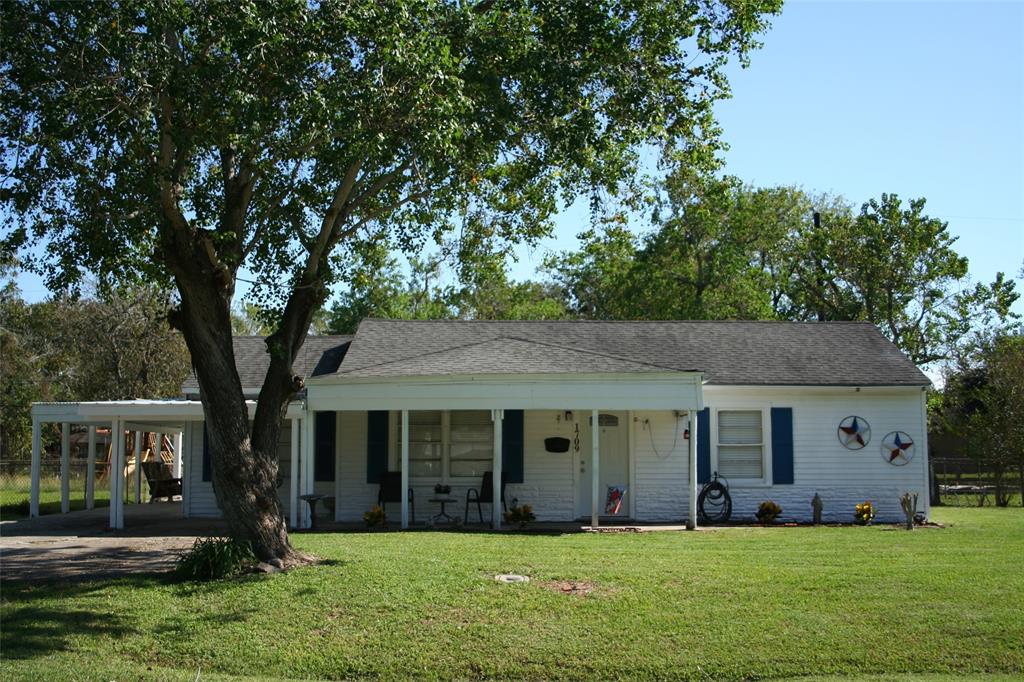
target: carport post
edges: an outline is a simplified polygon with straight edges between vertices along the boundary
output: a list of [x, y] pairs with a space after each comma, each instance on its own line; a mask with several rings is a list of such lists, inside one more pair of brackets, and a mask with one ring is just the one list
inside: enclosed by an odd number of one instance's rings
[[172, 478], [182, 478], [182, 463], [183, 455], [182, 451], [183, 443], [183, 435], [181, 431], [179, 431], [175, 434], [172, 470]]
[[493, 442], [492, 505], [492, 526], [495, 530], [500, 529], [503, 509], [501, 503], [501, 483], [503, 472], [503, 444], [502, 440], [503, 428], [503, 410], [495, 408], [492, 412], [493, 429]]
[[290, 452], [289, 497], [289, 522], [290, 528], [295, 529], [298, 523], [298, 513], [300, 501], [298, 498], [299, 492], [299, 443], [301, 420], [290, 419], [290, 428], [291, 447]]
[[600, 443], [599, 410], [595, 409], [592, 412], [591, 422], [592, 438], [592, 454], [591, 477], [592, 493], [591, 526], [596, 529], [599, 525], [600, 484], [599, 477]]
[[66, 515], [70, 510], [70, 423], [64, 421], [61, 426], [61, 462], [60, 466], [61, 478], [61, 513]]
[[688, 497], [689, 509], [689, 517], [686, 524], [688, 529], [693, 530], [697, 529], [697, 469], [696, 446], [698, 434], [697, 433], [697, 411], [688, 410], [689, 430], [688, 453], [688, 463], [689, 467], [688, 476], [688, 481], [689, 493]]
[[39, 517], [40, 480], [41, 466], [41, 423], [38, 417], [33, 415], [32, 419], [31, 454], [31, 476], [30, 499], [30, 518]]
[[155, 457], [154, 461], [162, 465], [163, 462], [162, 457], [162, 448], [163, 432], [154, 432], [155, 449], [154, 453]]
[[123, 521], [125, 470], [125, 444], [124, 421], [118, 417], [113, 420], [111, 431], [110, 493], [110, 520], [109, 524], [112, 529], [118, 529], [123, 528]]
[[141, 444], [143, 432], [136, 430], [134, 441], [134, 452], [135, 470], [134, 474], [135, 480], [135, 491], [134, 500], [136, 504], [141, 504], [141, 498], [142, 471], [141, 466]]
[[95, 505], [95, 476], [96, 454], [96, 428], [93, 424], [88, 427], [88, 445], [85, 502], [86, 509], [93, 509]]
[[401, 411], [401, 527], [406, 530], [409, 526], [409, 501], [408, 497], [409, 477], [409, 411], [404, 409]]

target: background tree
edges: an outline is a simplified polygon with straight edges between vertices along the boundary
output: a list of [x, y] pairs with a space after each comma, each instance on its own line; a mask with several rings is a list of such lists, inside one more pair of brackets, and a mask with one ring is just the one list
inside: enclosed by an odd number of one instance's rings
[[[458, 2], [241, 2], [37, 3], [4, 1], [5, 40], [0, 41], [0, 120], [6, 241], [9, 249], [45, 241], [50, 286], [74, 286], [82, 268], [173, 282], [181, 300], [172, 322], [183, 331], [199, 381], [211, 447], [213, 481], [220, 506], [235, 535], [248, 539], [261, 559], [282, 563], [302, 560], [290, 547], [276, 492], [276, 446], [286, 404], [302, 386], [292, 363], [350, 245], [387, 233], [409, 251], [448, 231], [456, 215], [485, 210], [497, 234], [512, 241], [546, 233], [557, 203], [594, 188], [612, 189], [633, 172], [640, 143], [702, 153], [714, 145], [713, 103], [728, 94], [723, 68], [731, 54], [744, 58], [779, 0], [679, 4], [675, 2], [474, 3]], [[238, 269], [244, 265], [263, 284], [257, 291], [278, 310], [276, 330], [268, 339], [270, 365], [251, 426], [232, 353], [231, 310]]]
[[1008, 484], [1008, 474], [1015, 471], [1020, 477], [1021, 504], [1024, 505], [1024, 438], [1020, 426], [1024, 421], [1024, 333], [998, 334], [978, 345], [974, 352], [947, 373], [936, 425], [940, 431], [949, 432], [962, 439], [970, 456], [992, 474], [995, 485], [995, 501], [998, 506], [1008, 506], [1013, 489]]

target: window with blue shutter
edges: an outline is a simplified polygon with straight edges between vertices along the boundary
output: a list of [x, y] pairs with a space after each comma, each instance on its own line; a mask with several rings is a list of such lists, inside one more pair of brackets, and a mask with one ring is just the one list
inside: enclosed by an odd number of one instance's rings
[[793, 408], [771, 408], [771, 416], [772, 472], [773, 484], [794, 484], [794, 478], [793, 412]]
[[370, 484], [379, 484], [381, 474], [388, 472], [389, 422], [389, 411], [368, 411], [367, 416], [367, 471], [366, 482]]
[[524, 479], [524, 410], [505, 410], [502, 426], [502, 468], [507, 483], [523, 483]]
[[332, 411], [315, 412], [314, 425], [314, 480], [320, 482], [331, 482], [335, 480], [336, 458], [336, 440], [337, 422], [336, 413]]

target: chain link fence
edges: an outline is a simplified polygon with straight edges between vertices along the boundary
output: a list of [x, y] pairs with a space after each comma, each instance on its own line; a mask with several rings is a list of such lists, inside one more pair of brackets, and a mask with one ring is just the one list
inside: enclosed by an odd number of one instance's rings
[[[12, 520], [29, 517], [30, 508], [31, 472], [31, 458], [0, 459], [0, 520]], [[59, 455], [55, 458], [48, 453], [41, 461], [39, 510], [41, 515], [61, 513], [61, 468]], [[86, 490], [88, 475], [87, 459], [72, 457], [69, 469], [69, 498], [71, 511], [86, 509]], [[98, 460], [95, 465], [94, 492], [94, 507], [108, 507], [110, 498], [110, 462]], [[134, 473], [134, 465], [131, 461], [125, 483], [125, 500], [130, 503], [135, 500], [136, 480]], [[142, 485], [142, 502], [149, 501], [147, 484], [143, 476]]]

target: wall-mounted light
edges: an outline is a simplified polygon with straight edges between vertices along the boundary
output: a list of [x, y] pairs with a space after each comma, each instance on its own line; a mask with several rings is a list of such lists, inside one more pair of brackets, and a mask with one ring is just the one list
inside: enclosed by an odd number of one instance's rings
[[564, 413], [564, 417], [566, 421], [572, 421], [573, 419], [573, 412], [570, 410], [566, 410]]

